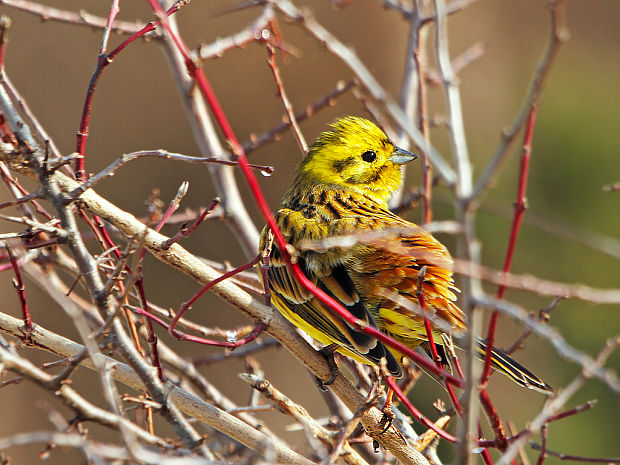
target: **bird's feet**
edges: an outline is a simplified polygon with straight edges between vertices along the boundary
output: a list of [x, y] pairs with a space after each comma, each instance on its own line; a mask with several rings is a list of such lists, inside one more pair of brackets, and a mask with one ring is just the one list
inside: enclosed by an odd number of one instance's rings
[[317, 377], [317, 383], [321, 390], [327, 391], [327, 386], [332, 385], [339, 373], [339, 372], [334, 356], [334, 352], [339, 348], [338, 344], [331, 344], [327, 346], [319, 350], [319, 351], [325, 358], [330, 368], [330, 377], [328, 381], [323, 381]]
[[395, 418], [395, 414], [392, 410], [392, 398], [393, 392], [391, 388], [388, 391], [386, 401], [382, 409], [383, 416], [380, 422], [379, 421], [379, 426], [385, 425], [379, 435], [383, 434], [389, 429], [393, 422]]

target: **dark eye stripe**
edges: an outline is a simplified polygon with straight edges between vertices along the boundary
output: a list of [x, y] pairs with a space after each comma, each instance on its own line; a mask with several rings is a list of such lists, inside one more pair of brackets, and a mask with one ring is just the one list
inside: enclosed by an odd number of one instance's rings
[[334, 169], [338, 172], [340, 172], [344, 170], [347, 166], [351, 165], [355, 162], [355, 158], [354, 157], [350, 157], [343, 160], [337, 160], [333, 163]]

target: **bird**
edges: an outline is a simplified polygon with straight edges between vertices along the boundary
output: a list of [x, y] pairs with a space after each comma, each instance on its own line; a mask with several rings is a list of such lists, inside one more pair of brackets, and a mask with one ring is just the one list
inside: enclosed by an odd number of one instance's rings
[[[431, 324], [433, 338], [445, 362], [442, 333], [458, 340], [468, 331], [465, 315], [456, 303], [458, 290], [453, 279], [453, 261], [447, 248], [427, 231], [390, 211], [388, 201], [402, 183], [401, 166], [418, 158], [415, 154], [397, 147], [377, 125], [365, 118], [349, 116], [337, 120], [315, 140], [299, 164], [292, 184], [283, 197], [281, 208], [275, 212], [274, 218], [285, 239], [295, 252], [295, 259], [303, 272], [316, 286], [338, 302], [355, 317], [412, 349], [421, 345], [429, 350], [428, 338], [418, 300], [418, 292], [422, 293]], [[383, 366], [392, 377], [402, 376], [402, 354], [351, 325], [334, 314], [294, 277], [284, 255], [273, 242], [273, 232], [266, 225], [261, 234], [260, 250], [267, 272], [258, 274], [268, 287], [273, 306], [292, 323], [320, 342], [362, 363]], [[551, 387], [523, 366], [498, 349], [491, 348], [491, 367], [519, 385], [547, 394], [553, 391]], [[487, 349], [486, 342], [478, 337], [475, 353], [483, 360]]]

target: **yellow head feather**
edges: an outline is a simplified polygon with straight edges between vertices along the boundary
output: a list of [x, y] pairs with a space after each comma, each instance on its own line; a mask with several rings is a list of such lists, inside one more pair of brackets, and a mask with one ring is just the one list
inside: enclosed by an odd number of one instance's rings
[[400, 187], [402, 180], [400, 165], [416, 158], [416, 156], [396, 147], [382, 130], [373, 123], [361, 117], [345, 117], [334, 122], [331, 126], [334, 130], [323, 132], [313, 144], [298, 168], [296, 185], [318, 184], [335, 186], [358, 192], [385, 206], [392, 193]]

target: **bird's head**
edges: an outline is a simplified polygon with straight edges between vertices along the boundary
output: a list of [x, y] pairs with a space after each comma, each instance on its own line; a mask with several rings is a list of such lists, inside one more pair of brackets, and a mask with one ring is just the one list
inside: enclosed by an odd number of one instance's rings
[[417, 158], [417, 156], [394, 145], [382, 130], [373, 123], [361, 117], [346, 117], [333, 122], [331, 131], [323, 132], [313, 144], [299, 167], [297, 177], [300, 182], [333, 185], [358, 192], [371, 198], [381, 204], [387, 206], [387, 201], [395, 190], [399, 188], [402, 182], [401, 165]]

